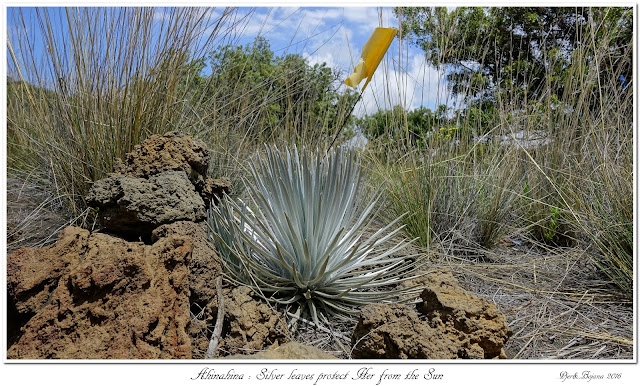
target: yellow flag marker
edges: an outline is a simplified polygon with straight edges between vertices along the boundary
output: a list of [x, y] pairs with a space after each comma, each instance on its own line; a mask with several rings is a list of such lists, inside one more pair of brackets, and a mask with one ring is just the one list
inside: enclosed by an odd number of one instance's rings
[[362, 48], [361, 58], [352, 75], [348, 77], [345, 81], [347, 85], [355, 88], [366, 76], [367, 80], [361, 90], [363, 91], [371, 80], [374, 73], [389, 47], [394, 38], [397, 33], [397, 29], [391, 28], [379, 28], [375, 29], [371, 36]]

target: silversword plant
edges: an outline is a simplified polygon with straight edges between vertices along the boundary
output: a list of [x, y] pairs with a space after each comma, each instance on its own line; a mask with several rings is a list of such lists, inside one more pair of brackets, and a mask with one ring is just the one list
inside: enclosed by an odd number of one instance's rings
[[255, 162], [249, 166], [253, 178], [248, 187], [252, 210], [243, 202], [226, 196], [218, 206], [211, 205], [208, 221], [211, 234], [233, 279], [252, 288], [270, 299], [283, 304], [301, 305], [296, 310], [310, 313], [315, 323], [319, 323], [318, 313], [345, 316], [356, 314], [361, 306], [372, 302], [401, 301], [411, 292], [411, 288], [397, 289], [395, 285], [415, 274], [418, 265], [412, 256], [397, 255], [410, 241], [390, 242], [402, 228], [395, 225], [400, 218], [375, 231], [375, 207], [380, 197], [377, 193], [371, 201], [360, 207], [364, 181], [358, 156], [355, 151], [338, 148], [325, 154], [312, 154], [304, 149], [300, 152], [295, 148], [282, 151], [267, 146], [265, 156], [258, 155]]

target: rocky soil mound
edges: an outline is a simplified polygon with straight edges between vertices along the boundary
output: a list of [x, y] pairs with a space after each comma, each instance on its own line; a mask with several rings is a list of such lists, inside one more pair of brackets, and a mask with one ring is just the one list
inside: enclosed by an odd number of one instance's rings
[[500, 313], [495, 305], [462, 289], [449, 270], [440, 270], [426, 275], [419, 280], [425, 287], [421, 295], [422, 300], [416, 307], [388, 304], [375, 304], [364, 307], [352, 338], [353, 358], [408, 359], [502, 359], [507, 358], [502, 348], [512, 333], [508, 328], [504, 315]]

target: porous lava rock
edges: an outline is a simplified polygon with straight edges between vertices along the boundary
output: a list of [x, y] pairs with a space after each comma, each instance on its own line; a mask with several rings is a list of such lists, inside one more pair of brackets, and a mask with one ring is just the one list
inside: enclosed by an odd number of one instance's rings
[[[36, 312], [22, 328], [20, 338], [8, 348], [7, 355], [9, 359], [109, 359], [113, 358], [130, 359], [191, 358], [190, 339], [186, 329], [190, 322], [189, 309], [189, 265], [194, 244], [186, 237], [170, 236], [160, 239], [152, 245], [127, 241], [110, 235], [69, 227], [63, 231], [54, 246], [38, 249], [17, 251], [8, 257], [8, 266], [22, 266], [8, 276], [9, 292], [19, 308], [24, 312]], [[52, 271], [31, 282], [27, 272]], [[33, 301], [27, 301], [25, 293], [30, 286]]]
[[499, 311], [495, 304], [485, 299], [480, 298], [461, 288], [457, 280], [448, 269], [442, 269], [425, 275], [422, 280], [426, 286], [421, 295], [422, 302], [417, 305], [417, 309], [426, 316], [429, 324], [432, 328], [438, 329], [446, 333], [461, 332], [468, 340], [470, 346], [479, 346], [482, 350], [484, 358], [505, 358], [503, 346], [512, 334], [507, 325], [505, 316]]
[[207, 205], [216, 197], [222, 197], [223, 192], [229, 193], [230, 184], [228, 179], [213, 179], [207, 176], [207, 171], [210, 161], [210, 153], [204, 142], [185, 134], [174, 132], [170, 132], [163, 135], [153, 135], [140, 144], [135, 146], [133, 150], [125, 155], [124, 159], [116, 159], [114, 169], [115, 173], [126, 176], [146, 179], [154, 175], [169, 171], [184, 171]]
[[125, 155], [124, 159], [116, 159], [113, 172], [127, 176], [141, 178], [148, 178], [154, 175], [168, 171], [184, 171], [195, 185], [197, 181], [204, 178], [210, 161], [210, 155], [204, 142], [185, 134], [174, 132], [170, 132], [163, 135], [153, 135], [141, 143], [135, 146], [133, 150]]
[[[247, 286], [223, 289], [224, 297], [224, 309], [225, 313], [220, 346], [218, 350], [218, 356], [233, 354], [249, 354], [277, 347], [289, 341], [288, 334], [288, 328], [283, 314], [261, 301], [259, 297]], [[217, 316], [217, 299], [210, 305]]]
[[246, 355], [240, 354], [234, 354], [221, 359], [251, 359], [256, 360], [260, 359], [273, 360], [288, 360], [325, 359], [329, 360], [338, 358], [317, 348], [296, 342], [288, 342], [283, 345], [273, 349]]
[[230, 180], [226, 177], [216, 178], [207, 177], [202, 185], [197, 185], [196, 188], [204, 200], [205, 204], [209, 206], [212, 201], [216, 205], [224, 195], [225, 194], [229, 194], [231, 186]]
[[81, 256], [85, 253], [90, 232], [76, 227], [67, 227], [60, 232], [57, 242], [39, 249], [21, 248], [10, 254], [7, 259], [7, 321], [8, 345], [12, 344], [19, 336], [21, 327], [32, 317], [49, 302], [50, 295], [58, 285], [59, 279], [68, 272], [69, 267], [77, 264]]
[[446, 336], [439, 331], [431, 328], [419, 318], [415, 310], [407, 305], [397, 304], [371, 304], [364, 307], [361, 311], [359, 320], [352, 336], [352, 358], [357, 359], [454, 359], [458, 357], [459, 346], [452, 336]]
[[192, 358], [197, 359], [203, 358], [208, 346], [210, 335], [208, 327], [212, 330], [216, 320], [217, 308], [211, 306], [211, 301], [217, 298], [215, 284], [216, 278], [222, 274], [220, 258], [207, 240], [207, 236], [201, 224], [184, 221], [163, 225], [155, 229], [152, 233], [152, 242], [160, 239], [174, 235], [189, 237], [194, 246], [189, 267], [190, 274], [189, 279], [191, 316], [192, 320], [187, 329], [192, 341]]
[[189, 221], [181, 221], [163, 225], [152, 231], [152, 242], [174, 235], [188, 237], [193, 244], [193, 250], [190, 261], [189, 268], [190, 276], [189, 281], [191, 302], [203, 307], [213, 300], [216, 296], [215, 283], [216, 278], [222, 274], [221, 262], [219, 257], [216, 252], [208, 241], [208, 237], [201, 223], [200, 224]]
[[368, 305], [362, 309], [359, 320], [352, 335], [353, 357], [360, 359], [490, 359], [507, 358], [502, 347], [511, 335], [504, 316], [493, 303], [474, 295], [460, 287], [458, 282], [449, 269], [440, 269], [425, 275], [411, 285], [419, 284], [425, 287], [421, 294], [422, 301], [415, 307], [406, 305], [386, 304], [376, 304]]
[[77, 227], [67, 227], [59, 234], [57, 242], [39, 249], [21, 248], [10, 254], [7, 260], [7, 284], [9, 299], [13, 301], [17, 311], [21, 315], [33, 315], [38, 311], [48, 302], [50, 294], [58, 285], [59, 278], [68, 272], [68, 267], [77, 263], [86, 250], [90, 232]]
[[181, 221], [189, 221], [198, 222], [204, 220], [206, 210], [212, 202], [217, 203], [218, 199], [230, 191], [230, 181], [226, 178], [211, 178], [206, 174], [211, 158], [210, 153], [202, 141], [185, 134], [171, 132], [163, 135], [154, 135], [138, 145], [122, 159], [116, 159], [113, 173], [101, 180], [95, 182], [85, 198], [88, 205], [97, 208], [102, 225], [109, 231], [133, 239], [139, 238], [148, 239], [152, 230], [161, 225]]
[[88, 205], [99, 209], [99, 213], [102, 223], [106, 229], [115, 233], [131, 236], [147, 236], [158, 226], [179, 221], [202, 221], [205, 217], [205, 206], [204, 202], [191, 183], [184, 171], [169, 171], [152, 176], [147, 179], [111, 174], [106, 178], [95, 182], [89, 192], [86, 198]]
[[[210, 156], [203, 142], [183, 134], [169, 133], [163, 136], [155, 135], [137, 146], [121, 160], [116, 161], [115, 172], [94, 184], [85, 198], [89, 206], [96, 207], [107, 234], [70, 227], [64, 229], [55, 244], [39, 249], [22, 248], [8, 257], [8, 358], [71, 358], [76, 359], [107, 358], [146, 359], [169, 358], [201, 358], [201, 345], [207, 345], [217, 312], [215, 281], [222, 274], [221, 263], [202, 226], [208, 204], [215, 198], [229, 192], [229, 180], [206, 177]], [[252, 351], [275, 347], [287, 341], [280, 331], [287, 331], [283, 318], [243, 290], [228, 289], [226, 293], [225, 342], [236, 352], [246, 349]]]

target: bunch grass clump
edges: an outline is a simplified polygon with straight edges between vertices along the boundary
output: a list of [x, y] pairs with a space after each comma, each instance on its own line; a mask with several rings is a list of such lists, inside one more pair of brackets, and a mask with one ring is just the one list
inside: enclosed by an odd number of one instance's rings
[[[191, 64], [230, 36], [235, 10], [231, 8], [217, 10], [198, 8], [54, 8], [44, 7], [30, 11], [20, 8], [11, 9], [8, 16], [13, 27], [8, 41], [7, 118], [8, 172], [22, 179], [28, 178], [60, 198], [72, 217], [88, 210], [84, 198], [92, 183], [113, 171], [114, 162], [151, 135], [174, 131], [196, 133], [202, 124], [199, 114], [203, 102], [192, 98], [186, 85], [197, 73]], [[47, 49], [37, 49], [39, 43]]]
[[248, 186], [252, 209], [242, 202], [226, 197], [218, 207], [212, 206], [209, 215], [211, 234], [233, 279], [252, 288], [269, 299], [282, 304], [294, 305], [297, 314], [309, 312], [315, 323], [319, 323], [320, 315], [334, 315], [340, 317], [356, 314], [361, 306], [374, 302], [401, 301], [412, 289], [395, 289], [396, 285], [414, 275], [418, 267], [417, 261], [410, 256], [394, 255], [409, 244], [408, 240], [393, 241], [403, 227], [395, 227], [400, 217], [375, 231], [376, 209], [379, 193], [363, 206], [359, 197], [364, 184], [358, 155], [341, 147], [325, 154], [287, 149], [283, 151], [267, 147], [264, 157], [260, 156], [250, 165], [252, 181]]

